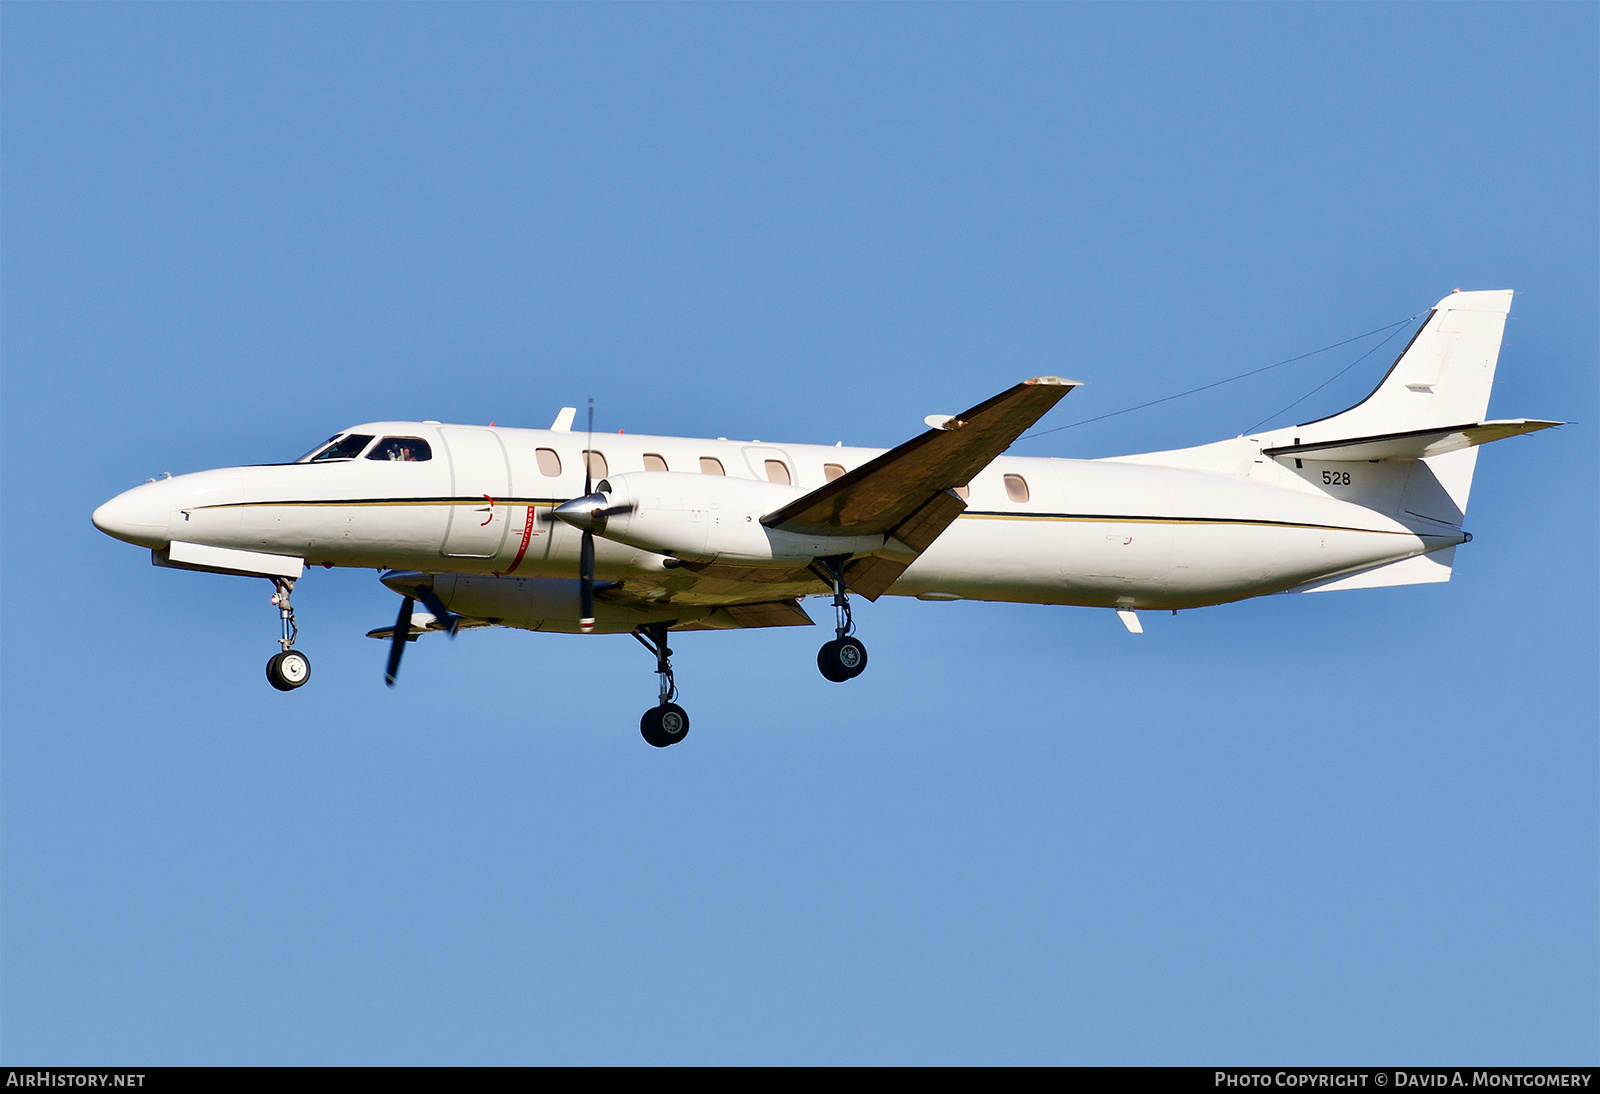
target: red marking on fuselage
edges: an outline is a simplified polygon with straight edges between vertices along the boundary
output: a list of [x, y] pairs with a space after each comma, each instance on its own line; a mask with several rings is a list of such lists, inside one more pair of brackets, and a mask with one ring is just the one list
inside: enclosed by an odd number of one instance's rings
[[529, 505], [526, 510], [525, 525], [518, 550], [511, 565], [508, 570], [497, 576], [503, 576], [515, 572], [523, 559], [529, 544], [535, 525], [535, 506]]
[[482, 495], [489, 504], [488, 516], [484, 522], [481, 522], [480, 527], [487, 526], [493, 519], [493, 510], [495, 503], [494, 499], [490, 496], [486, 494]]

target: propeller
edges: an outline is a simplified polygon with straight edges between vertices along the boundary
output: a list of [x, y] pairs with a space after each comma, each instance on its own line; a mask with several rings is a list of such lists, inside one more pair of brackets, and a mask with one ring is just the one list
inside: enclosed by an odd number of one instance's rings
[[[580, 556], [580, 632], [591, 633], [595, 622], [593, 604], [594, 582], [594, 550], [592, 521], [589, 526], [582, 529]], [[594, 400], [591, 395], [588, 399], [587, 437], [583, 457], [585, 468], [584, 497], [588, 498], [592, 493], [592, 445], [594, 410]]]
[[[602, 479], [597, 493], [592, 477], [592, 452], [594, 400], [591, 396], [588, 401], [588, 437], [584, 454], [584, 494], [543, 512], [536, 519], [549, 523], [559, 520], [581, 531], [579, 566], [580, 628], [586, 634], [594, 627], [595, 560], [594, 535], [605, 533], [607, 518], [632, 513], [636, 507], [633, 502], [611, 503], [606, 491], [610, 489], [609, 483]], [[601, 583], [604, 588], [615, 583]]]
[[452, 639], [456, 636], [462, 621], [461, 616], [449, 610], [430, 586], [419, 584], [404, 596], [393, 634], [391, 648], [385, 674], [385, 684], [391, 688], [395, 686], [401, 660], [406, 643], [412, 639], [413, 629], [413, 613], [418, 599], [445, 629]]
[[418, 585], [415, 590], [415, 595], [443, 626], [452, 639], [457, 635], [463, 617], [450, 611], [440, 599], [432, 588], [426, 585]]
[[388, 687], [394, 687], [396, 680], [405, 644], [410, 637], [412, 614], [415, 603], [414, 597], [408, 595], [404, 597], [394, 630], [391, 648], [385, 674], [385, 682]]

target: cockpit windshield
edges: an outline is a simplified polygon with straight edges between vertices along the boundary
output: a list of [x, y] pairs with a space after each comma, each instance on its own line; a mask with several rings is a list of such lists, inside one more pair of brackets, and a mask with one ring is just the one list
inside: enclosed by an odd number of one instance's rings
[[320, 443], [295, 461], [296, 463], [309, 462], [312, 457], [323, 450], [326, 447], [339, 439], [339, 435], [335, 435], [326, 441]]
[[295, 462], [320, 462], [355, 459], [373, 439], [372, 435], [349, 434], [341, 436], [337, 435]]

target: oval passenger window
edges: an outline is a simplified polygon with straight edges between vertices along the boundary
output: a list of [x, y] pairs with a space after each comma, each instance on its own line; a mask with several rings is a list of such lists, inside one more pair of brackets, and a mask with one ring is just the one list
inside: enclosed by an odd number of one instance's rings
[[835, 463], [826, 463], [823, 468], [826, 482], [831, 482], [841, 477], [845, 474], [845, 470], [843, 466]]
[[1008, 498], [1014, 502], [1027, 502], [1030, 496], [1028, 487], [1025, 480], [1022, 476], [1013, 474], [1006, 474], [1003, 479]]
[[700, 469], [703, 474], [714, 475], [724, 475], [725, 473], [722, 464], [719, 459], [711, 457], [701, 457], [699, 460]]
[[606, 460], [602, 453], [597, 451], [585, 450], [585, 455], [588, 461], [589, 473], [592, 479], [605, 478], [608, 474], [608, 468]]
[[669, 470], [666, 460], [660, 454], [646, 453], [643, 457], [643, 465], [645, 471], [665, 471]]
[[768, 481], [786, 485], [791, 484], [791, 478], [786, 464], [780, 460], [765, 460], [765, 469]]
[[537, 448], [536, 453], [537, 461], [540, 472], [546, 477], [559, 477], [562, 471], [562, 465], [559, 455], [555, 450], [547, 448]]
[[953, 489], [956, 495], [964, 501], [969, 499], [970, 495], [970, 484], [953, 487]]

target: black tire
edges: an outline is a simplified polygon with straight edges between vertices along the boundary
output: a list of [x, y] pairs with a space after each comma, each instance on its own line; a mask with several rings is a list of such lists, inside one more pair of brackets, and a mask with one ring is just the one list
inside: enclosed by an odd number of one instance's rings
[[275, 689], [286, 692], [294, 690], [306, 683], [310, 675], [310, 663], [308, 657], [296, 650], [290, 650], [278, 654], [269, 659], [266, 668], [267, 679]]
[[849, 678], [842, 674], [842, 668], [839, 664], [835, 653], [836, 641], [829, 641], [820, 648], [817, 657], [817, 663], [820, 673], [828, 680], [832, 682], [842, 682]]
[[646, 742], [657, 748], [663, 748], [679, 742], [685, 738], [689, 729], [689, 719], [687, 713], [677, 704], [668, 703], [648, 710], [642, 715], [640, 724], [641, 734]]
[[867, 655], [864, 645], [851, 636], [826, 643], [819, 651], [817, 660], [819, 669], [824, 677], [833, 682], [843, 682], [858, 676], [866, 667]]

